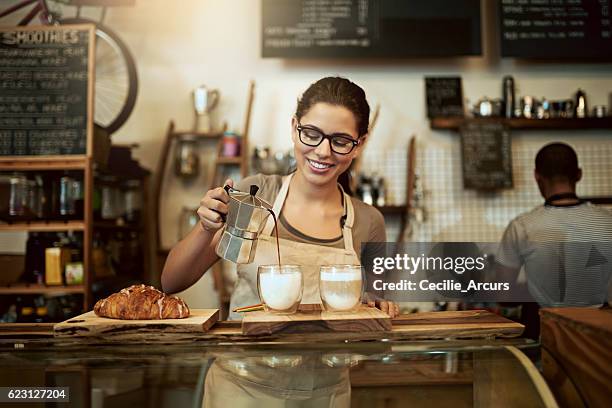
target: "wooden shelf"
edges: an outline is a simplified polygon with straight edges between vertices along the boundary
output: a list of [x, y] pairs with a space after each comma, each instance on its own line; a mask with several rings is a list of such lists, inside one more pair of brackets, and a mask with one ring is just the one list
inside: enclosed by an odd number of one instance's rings
[[[510, 118], [493, 117], [483, 118], [473, 118], [472, 120], [487, 122], [505, 123], [510, 129], [535, 130], [572, 130], [589, 129], [593, 130], [600, 129], [612, 129], [612, 116], [600, 118], [593, 117], [587, 118], [564, 118], [542, 119]], [[433, 129], [443, 129], [458, 130], [468, 118], [456, 117], [436, 117], [430, 119], [430, 127]]]
[[581, 197], [583, 200], [591, 202], [592, 204], [601, 205], [611, 205], [612, 203], [612, 196], [594, 196], [592, 197]]
[[193, 136], [197, 138], [209, 139], [213, 139], [222, 137], [224, 133], [224, 129], [219, 131], [211, 132], [184, 131], [172, 131], [172, 137], [177, 138], [175, 137], [188, 136]]
[[242, 157], [238, 156], [239, 157], [222, 157], [222, 156], [217, 158], [216, 163], [219, 164], [235, 164], [239, 165], [242, 164]]
[[407, 210], [407, 209], [405, 205], [389, 205], [391, 206], [386, 206], [380, 207], [374, 206], [384, 215], [404, 215]]
[[87, 156], [82, 155], [66, 156], [0, 156], [0, 171], [11, 171], [54, 170], [82, 170], [86, 168], [88, 164], [88, 160]]
[[34, 284], [17, 284], [9, 286], [0, 286], [0, 295], [15, 294], [77, 294], [85, 292], [85, 287], [82, 285], [58, 286], [50, 286]]
[[42, 231], [40, 232], [49, 231], [81, 231], [85, 229], [85, 223], [82, 221], [68, 221], [64, 222], [60, 221], [49, 222], [39, 221], [34, 222], [19, 222], [8, 224], [0, 224], [0, 231]]
[[0, 326], [0, 336], [24, 338], [24, 336], [49, 337], [53, 337], [53, 327], [56, 323], [2, 323]]
[[97, 220], [99, 221], [94, 221], [93, 226], [94, 229], [112, 229], [119, 230], [138, 231], [143, 228], [139, 225], [131, 224], [129, 223], [119, 224], [114, 221], [108, 220]]

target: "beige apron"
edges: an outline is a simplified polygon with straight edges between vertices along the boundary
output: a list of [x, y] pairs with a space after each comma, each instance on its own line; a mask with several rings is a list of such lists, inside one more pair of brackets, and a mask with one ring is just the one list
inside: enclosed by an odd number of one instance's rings
[[[346, 218], [342, 231], [344, 248], [335, 248], [312, 244], [302, 243], [280, 238], [279, 241], [281, 264], [301, 265], [304, 281], [304, 289], [301, 304], [320, 304], [319, 285], [319, 270], [321, 265], [338, 264], [361, 264], [353, 247], [352, 230], [354, 219], [354, 212], [350, 197], [344, 191], [344, 210]], [[231, 297], [230, 312], [236, 308], [260, 303], [257, 288], [257, 269], [259, 265], [277, 264], [276, 238], [273, 234], [274, 222], [272, 217], [268, 217], [267, 222], [258, 240], [254, 261], [249, 264], [237, 264], [237, 280]], [[273, 204], [273, 210], [278, 219], [288, 192], [290, 182], [293, 174], [284, 177], [281, 188]], [[229, 316], [229, 320], [240, 320], [243, 316], [239, 313], [231, 312]]]
[[269, 365], [263, 358], [217, 358], [206, 374], [202, 404], [203, 408], [249, 407], [284, 408], [350, 408], [351, 392], [348, 368], [334, 368], [324, 365], [313, 357], [298, 360], [296, 365], [290, 366]]

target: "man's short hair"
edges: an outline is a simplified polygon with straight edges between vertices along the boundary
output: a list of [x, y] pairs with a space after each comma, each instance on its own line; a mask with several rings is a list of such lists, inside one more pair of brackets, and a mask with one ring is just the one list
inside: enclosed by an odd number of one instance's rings
[[571, 181], [577, 181], [579, 168], [577, 155], [572, 147], [564, 143], [557, 143], [549, 144], [540, 149], [535, 158], [535, 170], [542, 176], [548, 178], [566, 178]]

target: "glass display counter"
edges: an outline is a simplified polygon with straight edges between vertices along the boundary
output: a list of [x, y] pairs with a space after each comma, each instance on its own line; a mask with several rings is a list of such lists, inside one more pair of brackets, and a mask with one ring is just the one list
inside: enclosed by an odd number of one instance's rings
[[276, 343], [191, 344], [104, 345], [45, 339], [14, 340], [0, 340], [0, 387], [69, 387], [70, 407], [365, 407], [492, 407], [557, 407], [554, 399], [528, 355], [537, 355], [539, 345], [524, 339], [421, 341], [382, 341], [326, 343], [308, 342], [285, 344]]

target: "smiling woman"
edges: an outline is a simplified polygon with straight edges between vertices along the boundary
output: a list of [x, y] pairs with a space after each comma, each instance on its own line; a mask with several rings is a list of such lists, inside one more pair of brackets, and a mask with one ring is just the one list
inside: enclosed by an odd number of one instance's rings
[[[352, 161], [359, 155], [368, 131], [370, 109], [362, 88], [345, 78], [329, 77], [315, 82], [306, 90], [298, 101], [296, 112], [291, 121], [291, 133], [297, 165], [296, 171], [286, 177], [259, 175], [248, 177], [235, 184], [229, 179], [225, 183], [242, 191], [248, 191], [251, 185], [257, 185], [259, 197], [273, 204], [273, 210], [278, 219], [279, 246], [283, 263], [298, 265], [302, 268], [304, 283], [303, 303], [320, 303], [319, 284], [319, 270], [322, 265], [338, 264], [357, 265], [364, 256], [374, 257], [376, 254], [361, 254], [362, 242], [386, 242], [384, 219], [378, 210], [352, 197], [349, 187], [348, 169]], [[207, 192], [201, 201], [199, 211], [200, 221], [187, 237], [176, 245], [169, 254], [162, 275], [162, 284], [166, 292], [176, 292], [192, 286], [217, 259], [214, 249], [219, 240], [224, 223], [222, 214], [227, 214], [229, 196], [221, 186]], [[231, 299], [231, 309], [258, 303], [257, 266], [276, 263], [276, 243], [272, 236], [273, 222], [270, 216], [268, 222], [259, 237], [254, 262], [237, 266], [238, 277]], [[396, 304], [371, 297], [367, 304], [379, 307], [393, 317], [399, 313]], [[239, 313], [231, 313], [230, 318], [240, 318]], [[368, 246], [369, 250], [376, 251], [375, 246]]]

